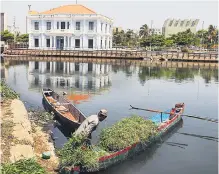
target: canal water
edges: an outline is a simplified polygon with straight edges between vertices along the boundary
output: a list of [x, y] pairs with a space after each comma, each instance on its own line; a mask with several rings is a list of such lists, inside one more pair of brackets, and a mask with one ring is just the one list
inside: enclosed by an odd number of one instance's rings
[[[22, 100], [25, 101], [27, 107], [42, 108], [42, 96], [41, 91], [42, 87], [50, 87], [59, 92], [67, 92], [67, 96], [86, 116], [97, 113], [102, 107], [108, 110], [108, 116], [107, 120], [101, 123], [95, 133], [93, 133], [93, 142], [97, 141], [100, 130], [111, 125], [117, 121], [134, 114], [140, 115], [147, 118], [153, 114], [148, 112], [136, 110], [130, 110], [130, 105], [142, 108], [147, 108], [160, 110], [164, 111], [172, 107], [178, 102], [185, 102], [185, 114], [195, 115], [205, 117], [217, 118], [218, 114], [218, 73], [217, 69], [195, 68], [183, 68], [171, 67], [126, 65], [120, 64], [115, 65], [107, 63], [42, 62], [30, 61], [6, 61], [4, 70], [2, 69], [2, 75], [10, 86], [20, 94]], [[172, 174], [197, 174], [216, 174], [218, 170], [218, 157], [217, 142], [201, 138], [199, 136], [207, 136], [218, 137], [218, 129], [217, 124], [195, 119], [183, 117], [183, 121], [169, 137], [166, 141], [179, 143], [188, 144], [185, 149], [169, 145], [165, 143], [158, 145], [136, 157], [99, 173], [104, 174], [161, 174], [165, 173]], [[65, 130], [61, 125], [50, 126], [55, 135], [55, 145], [59, 148], [67, 141]]]

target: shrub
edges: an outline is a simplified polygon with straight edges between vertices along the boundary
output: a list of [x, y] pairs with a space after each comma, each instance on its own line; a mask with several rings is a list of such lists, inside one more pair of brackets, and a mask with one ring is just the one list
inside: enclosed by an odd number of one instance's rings
[[16, 163], [4, 164], [2, 166], [2, 174], [49, 174], [34, 160], [36, 159], [23, 159], [21, 160], [14, 162]]
[[190, 50], [186, 47], [181, 48], [181, 51], [184, 52], [188, 53], [189, 51]]

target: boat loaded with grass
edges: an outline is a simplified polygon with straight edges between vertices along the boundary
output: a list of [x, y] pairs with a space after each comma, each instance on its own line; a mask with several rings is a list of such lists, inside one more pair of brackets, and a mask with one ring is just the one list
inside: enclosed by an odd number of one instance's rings
[[138, 116], [133, 116], [123, 119], [112, 126], [112, 127], [103, 129], [100, 134], [100, 138], [98, 144], [87, 147], [88, 146], [83, 146], [83, 137], [75, 137], [74, 134], [59, 152], [62, 167], [60, 173], [64, 174], [68, 173], [75, 174], [81, 172], [93, 172], [103, 170], [111, 166], [119, 163], [125, 160], [130, 157], [132, 157], [141, 152], [153, 144], [157, 142], [165, 135], [174, 127], [179, 123], [182, 118], [181, 116], [184, 110], [184, 103], [180, 103], [175, 105], [175, 107], [162, 113], [157, 114], [146, 120], [142, 117]]

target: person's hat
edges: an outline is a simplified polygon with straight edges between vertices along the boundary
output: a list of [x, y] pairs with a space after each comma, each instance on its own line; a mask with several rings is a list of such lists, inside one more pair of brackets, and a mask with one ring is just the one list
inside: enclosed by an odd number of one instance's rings
[[99, 116], [101, 114], [102, 115], [106, 117], [107, 117], [107, 110], [105, 109], [101, 109], [99, 113]]

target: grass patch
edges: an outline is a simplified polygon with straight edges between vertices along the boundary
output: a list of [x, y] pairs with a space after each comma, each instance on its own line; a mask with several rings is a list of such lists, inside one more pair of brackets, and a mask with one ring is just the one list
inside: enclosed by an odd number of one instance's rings
[[13, 90], [9, 87], [8, 86], [3, 79], [2, 81], [1, 79], [0, 86], [0, 90], [1, 96], [3, 99], [3, 100], [7, 99], [5, 100], [10, 99], [15, 99], [19, 98], [19, 94], [18, 94]]
[[3, 154], [2, 157], [2, 163], [9, 162], [10, 154], [10, 150], [11, 142], [12, 142], [14, 137], [12, 136], [13, 126], [14, 128], [14, 123], [12, 121], [6, 120], [1, 123], [1, 133], [2, 139], [1, 146]]
[[48, 174], [45, 170], [45, 169], [40, 166], [35, 160], [36, 159], [23, 159], [21, 160], [14, 162], [16, 163], [11, 163], [3, 164], [2, 167], [2, 174]]

